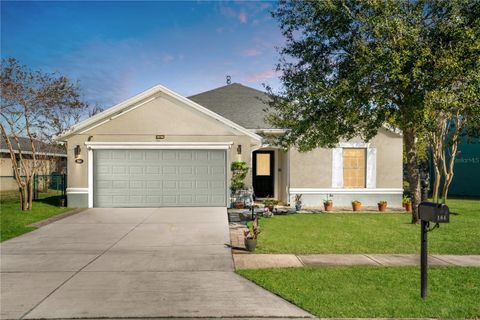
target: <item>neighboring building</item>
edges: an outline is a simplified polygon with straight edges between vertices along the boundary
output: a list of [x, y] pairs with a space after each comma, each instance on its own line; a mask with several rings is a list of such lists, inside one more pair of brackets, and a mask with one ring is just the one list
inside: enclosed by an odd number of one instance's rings
[[[458, 148], [458, 150], [454, 166], [454, 176], [449, 188], [448, 195], [467, 196], [480, 196], [480, 140], [476, 139], [468, 143], [467, 138], [462, 138]], [[435, 177], [433, 169], [431, 166], [430, 175], [433, 181]], [[449, 161], [449, 157], [447, 153], [447, 161]], [[433, 186], [433, 182], [432, 180], [431, 186]]]
[[252, 170], [246, 181], [248, 186], [252, 186], [257, 198], [273, 197], [284, 203], [292, 203], [295, 194], [302, 193], [305, 206], [321, 206], [327, 195], [332, 194], [336, 206], [350, 205], [351, 200], [360, 200], [365, 206], [375, 206], [379, 200], [387, 200], [390, 207], [401, 207], [402, 190], [402, 137], [398, 132], [383, 127], [369, 143], [356, 139], [340, 143], [333, 149], [316, 149], [310, 152], [301, 153], [294, 149], [286, 151], [265, 144], [263, 136], [283, 134], [284, 130], [270, 127], [264, 120], [267, 96], [263, 92], [237, 84], [232, 84], [186, 98], [162, 86], [156, 86], [76, 125], [57, 139], [67, 142], [68, 166], [69, 175], [67, 192], [69, 207], [146, 207], [169, 206], [229, 206], [230, 163], [240, 159], [247, 162]]
[[[39, 141], [34, 141], [35, 145], [37, 157], [37, 175], [49, 175], [53, 173], [66, 173], [67, 153], [57, 146], [53, 146]], [[6, 142], [2, 137], [0, 140], [0, 191], [9, 191], [18, 189], [18, 185], [15, 179], [9, 150]], [[29, 138], [19, 137], [20, 149], [22, 152], [22, 156], [27, 166], [31, 167], [33, 164], [31, 143]], [[18, 160], [19, 150], [17, 143], [13, 137], [9, 137]]]

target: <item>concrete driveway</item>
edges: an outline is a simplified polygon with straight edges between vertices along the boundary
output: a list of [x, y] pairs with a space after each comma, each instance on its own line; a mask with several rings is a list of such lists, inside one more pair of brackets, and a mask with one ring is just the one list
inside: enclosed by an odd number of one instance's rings
[[5, 242], [1, 246], [1, 319], [78, 318], [207, 317], [309, 317], [309, 314], [235, 274], [230, 251], [225, 245], [229, 240], [226, 208], [147, 208], [143, 209], [90, 209], [41, 228], [33, 232]]

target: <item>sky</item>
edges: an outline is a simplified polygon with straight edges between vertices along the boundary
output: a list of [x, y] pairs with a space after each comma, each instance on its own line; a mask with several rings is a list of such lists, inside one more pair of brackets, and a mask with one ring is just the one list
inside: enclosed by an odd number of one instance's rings
[[91, 104], [97, 104], [104, 108], [114, 105], [157, 84], [163, 85], [185, 96], [213, 89], [226, 84], [225, 76], [230, 74], [232, 81], [262, 90], [264, 82], [274, 88], [280, 87], [275, 67], [279, 57], [277, 48], [285, 43], [277, 23], [271, 16], [270, 11], [276, 7], [276, 2], [238, 1], [209, 2], [197, 1], [148, 2], [106, 1], [97, 2], [53, 1], [1, 1], [1, 58], [13, 57], [33, 69], [62, 74], [80, 82], [84, 100]]

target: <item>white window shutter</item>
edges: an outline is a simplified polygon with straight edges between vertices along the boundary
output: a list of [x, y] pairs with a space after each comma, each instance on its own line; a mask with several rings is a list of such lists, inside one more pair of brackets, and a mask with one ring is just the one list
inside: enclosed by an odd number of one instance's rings
[[341, 148], [333, 148], [332, 151], [332, 188], [342, 188], [343, 186], [343, 149]]
[[376, 188], [376, 148], [368, 148], [367, 151], [367, 158], [366, 162], [367, 167], [366, 178], [366, 188]]

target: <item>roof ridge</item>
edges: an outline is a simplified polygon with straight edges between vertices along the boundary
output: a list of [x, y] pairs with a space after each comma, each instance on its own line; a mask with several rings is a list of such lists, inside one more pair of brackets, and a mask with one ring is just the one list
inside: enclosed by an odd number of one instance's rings
[[234, 82], [234, 83], [229, 84], [212, 89], [191, 95], [186, 98], [190, 98], [194, 97], [208, 93], [219, 90], [227, 88], [227, 87], [238, 86], [264, 94], [266, 95], [267, 93], [263, 91], [259, 90], [255, 88], [250, 87], [243, 84]]

